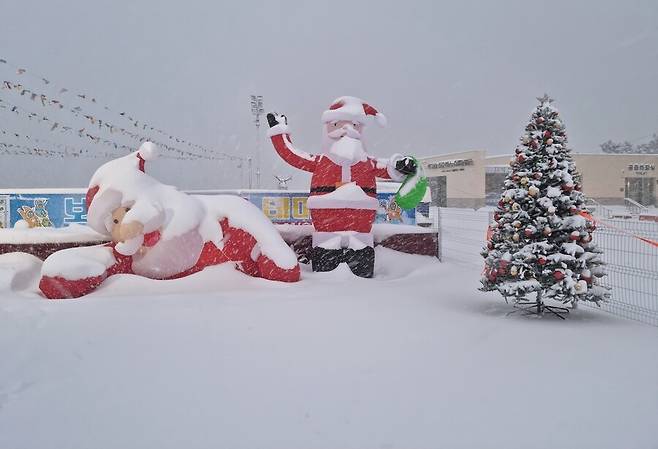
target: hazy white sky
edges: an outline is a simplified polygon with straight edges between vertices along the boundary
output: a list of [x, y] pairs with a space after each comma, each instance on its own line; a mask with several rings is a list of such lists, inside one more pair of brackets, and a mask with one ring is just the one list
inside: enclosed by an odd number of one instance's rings
[[[308, 152], [319, 148], [320, 116], [334, 98], [343, 95], [360, 96], [387, 115], [390, 124], [386, 129], [369, 128], [369, 152], [381, 157], [397, 152], [426, 156], [482, 147], [494, 153], [512, 152], [538, 96], [546, 91], [558, 101], [574, 151], [593, 152], [603, 140], [639, 140], [658, 130], [658, 1], [509, 0], [491, 1], [369, 1], [294, 2], [214, 1], [18, 1], [1, 0], [0, 57], [48, 77], [57, 83], [91, 93], [105, 103], [190, 140], [239, 155], [255, 154], [255, 133], [249, 111], [249, 93], [263, 94], [266, 108], [288, 114], [295, 142]], [[65, 160], [0, 156], [4, 174], [0, 188], [19, 186], [85, 186], [99, 160]], [[186, 188], [238, 187], [240, 180], [235, 162], [163, 162], [152, 170], [165, 181]], [[273, 174], [293, 174], [295, 185], [304, 186], [307, 178], [278, 159], [268, 141], [262, 144], [263, 187], [274, 187]], [[0, 127], [58, 141], [63, 137], [35, 124], [20, 124], [0, 111]], [[0, 91], [0, 98], [12, 98], [4, 91]]]

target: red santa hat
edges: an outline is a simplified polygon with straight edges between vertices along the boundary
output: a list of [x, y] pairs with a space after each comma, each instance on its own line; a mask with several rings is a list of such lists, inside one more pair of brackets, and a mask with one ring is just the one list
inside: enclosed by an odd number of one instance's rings
[[357, 121], [366, 125], [368, 117], [374, 117], [376, 122], [381, 126], [386, 126], [387, 120], [385, 116], [370, 105], [358, 98], [349, 96], [343, 96], [333, 101], [328, 110], [324, 111], [322, 115], [322, 123], [344, 120]]
[[109, 161], [97, 169], [90, 182], [86, 196], [87, 214], [88, 225], [97, 231], [104, 233], [106, 229], [106, 217], [112, 213], [115, 209], [121, 206], [122, 194], [116, 190], [114, 181], [136, 176], [139, 177], [145, 173], [145, 162], [157, 158], [158, 152], [156, 145], [152, 142], [146, 141], [139, 147], [138, 151], [123, 157]]

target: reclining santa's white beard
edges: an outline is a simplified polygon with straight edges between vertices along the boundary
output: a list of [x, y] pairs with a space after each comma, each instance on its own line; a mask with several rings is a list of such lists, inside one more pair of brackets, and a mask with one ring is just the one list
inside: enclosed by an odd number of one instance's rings
[[368, 157], [365, 147], [362, 141], [362, 134], [353, 127], [349, 125], [345, 125], [339, 129], [328, 131], [326, 124], [322, 126], [322, 153], [338, 165], [351, 165], [357, 162], [366, 161]]

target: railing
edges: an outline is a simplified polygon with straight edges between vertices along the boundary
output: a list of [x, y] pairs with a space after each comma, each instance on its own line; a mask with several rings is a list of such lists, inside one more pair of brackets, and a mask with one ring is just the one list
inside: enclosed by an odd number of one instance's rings
[[597, 201], [590, 198], [586, 198], [585, 204], [590, 213], [591, 213], [604, 218], [613, 218], [614, 213], [611, 209], [606, 207]]
[[645, 206], [634, 200], [630, 198], [624, 198], [624, 204], [629, 212], [630, 213], [635, 216], [648, 212], [648, 207]]
[[607, 264], [604, 268], [608, 276], [601, 278], [601, 284], [611, 288], [611, 300], [601, 304], [602, 309], [614, 314], [653, 325], [658, 326], [658, 223], [649, 221], [640, 221], [636, 219], [611, 219], [599, 218], [597, 222], [597, 228], [593, 235], [593, 240], [603, 252], [602, 257]]

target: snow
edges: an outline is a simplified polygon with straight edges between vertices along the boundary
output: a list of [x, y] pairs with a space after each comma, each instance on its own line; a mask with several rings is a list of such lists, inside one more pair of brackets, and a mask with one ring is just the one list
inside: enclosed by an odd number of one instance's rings
[[658, 329], [585, 308], [575, 310], [565, 322], [551, 316], [538, 319], [507, 313], [513, 310], [498, 294], [477, 292], [483, 259], [477, 253], [485, 239], [486, 217], [476, 222], [465, 213], [459, 217], [443, 217], [445, 262], [377, 247], [375, 279], [355, 278], [344, 265], [330, 273], [313, 273], [304, 265], [300, 283], [284, 284], [247, 276], [224, 264], [178, 280], [156, 281], [130, 275], [112, 276], [94, 293], [80, 300], [47, 301], [38, 296], [34, 283], [10, 281], [14, 263], [39, 264], [28, 256], [0, 255], [0, 354], [0, 447], [15, 448], [256, 448], [433, 448], [437, 447], [488, 448], [644, 448], [658, 445], [655, 423], [658, 412]]
[[0, 295], [8, 291], [16, 291], [27, 290], [36, 291], [38, 288], [38, 282], [42, 261], [36, 257], [25, 253], [8, 253], [0, 256]]
[[87, 247], [71, 248], [58, 251], [50, 255], [43, 264], [41, 273], [43, 276], [54, 277], [60, 276], [72, 280], [84, 279], [84, 278], [100, 276], [110, 267], [117, 262], [110, 247], [106, 246], [89, 246]]
[[75, 224], [62, 228], [54, 228], [0, 229], [0, 243], [7, 244], [29, 244], [52, 243], [89, 242], [98, 241], [108, 241], [108, 237], [95, 231], [88, 226]]
[[549, 186], [547, 189], [547, 197], [552, 198], [560, 197], [562, 192], [560, 187]]

